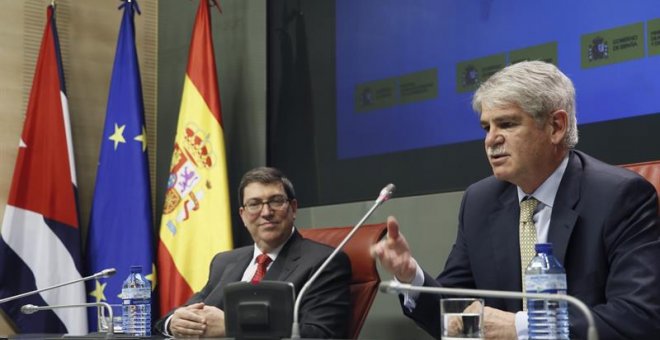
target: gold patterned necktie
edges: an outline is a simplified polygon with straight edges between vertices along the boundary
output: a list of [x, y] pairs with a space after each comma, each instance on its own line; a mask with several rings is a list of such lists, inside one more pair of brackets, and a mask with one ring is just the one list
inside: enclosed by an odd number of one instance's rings
[[[520, 244], [521, 266], [522, 287], [522, 291], [526, 292], [525, 281], [525, 271], [527, 266], [535, 254], [535, 246], [537, 239], [537, 234], [533, 219], [534, 212], [539, 202], [539, 201], [532, 197], [530, 197], [522, 200], [520, 204], [520, 223], [519, 230]], [[523, 311], [526, 311], [527, 303], [526, 299], [523, 299]]]

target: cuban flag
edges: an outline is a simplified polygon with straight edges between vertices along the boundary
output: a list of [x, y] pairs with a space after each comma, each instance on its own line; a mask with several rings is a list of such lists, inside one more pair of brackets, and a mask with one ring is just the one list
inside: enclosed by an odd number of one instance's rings
[[[12, 183], [2, 223], [0, 246], [0, 299], [26, 292], [47, 287], [81, 278], [80, 235], [77, 201], [76, 178], [68, 108], [54, 15], [55, 9], [52, 5], [47, 8], [47, 21], [45, 26], [14, 170]], [[87, 312], [85, 308], [59, 308], [27, 315], [20, 312], [20, 306], [27, 304], [42, 306], [68, 305], [84, 303], [84, 283], [77, 283], [4, 303], [0, 306], [13, 322], [18, 333], [66, 333], [77, 335], [87, 334]]]

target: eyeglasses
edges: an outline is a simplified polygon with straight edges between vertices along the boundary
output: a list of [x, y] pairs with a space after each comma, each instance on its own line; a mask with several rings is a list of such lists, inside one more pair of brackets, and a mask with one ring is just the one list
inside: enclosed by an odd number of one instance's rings
[[255, 200], [251, 200], [244, 204], [243, 206], [247, 212], [251, 214], [255, 214], [259, 212], [263, 209], [264, 204], [268, 205], [269, 209], [277, 211], [283, 209], [290, 201], [287, 197], [283, 196], [275, 196], [266, 201]]

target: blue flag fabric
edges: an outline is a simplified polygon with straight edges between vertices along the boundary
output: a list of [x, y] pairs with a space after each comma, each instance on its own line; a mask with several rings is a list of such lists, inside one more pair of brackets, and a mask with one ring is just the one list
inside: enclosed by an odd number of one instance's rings
[[[129, 274], [131, 265], [142, 265], [142, 274], [151, 281], [152, 289], [156, 287], [153, 245], [153, 229], [144, 109], [138, 60], [135, 43], [134, 12], [139, 11], [136, 0], [122, 3], [123, 13], [114, 62], [99, 160], [87, 242], [87, 274], [92, 274], [106, 268], [117, 268], [117, 274], [111, 278], [92, 281], [88, 283], [88, 301], [93, 302], [107, 302], [118, 307], [121, 303], [121, 289], [123, 281]], [[97, 327], [97, 314], [89, 312], [90, 330], [94, 331]], [[116, 313], [120, 313], [120, 308], [114, 308]]]

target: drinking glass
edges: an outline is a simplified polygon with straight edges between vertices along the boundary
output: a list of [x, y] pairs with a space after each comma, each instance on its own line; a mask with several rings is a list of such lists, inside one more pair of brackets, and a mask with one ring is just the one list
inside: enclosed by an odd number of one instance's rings
[[443, 340], [462, 339], [483, 339], [483, 309], [484, 303], [483, 299], [475, 298], [446, 298], [440, 300], [441, 308], [441, 328]]
[[[114, 333], [117, 334], [123, 333], [122, 322], [122, 304], [110, 304], [113, 312], [113, 323]], [[102, 333], [109, 333], [109, 316], [106, 307], [98, 307], [97, 313], [98, 319], [98, 331]]]

